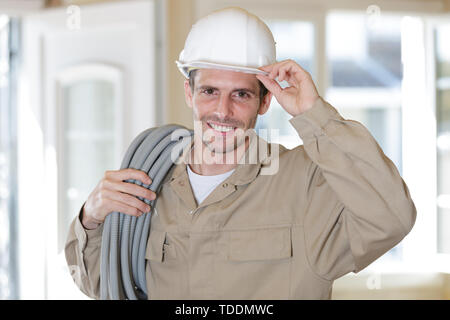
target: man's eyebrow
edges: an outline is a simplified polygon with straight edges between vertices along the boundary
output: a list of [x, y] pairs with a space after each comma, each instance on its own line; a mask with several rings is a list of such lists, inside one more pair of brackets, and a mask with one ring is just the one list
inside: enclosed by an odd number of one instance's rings
[[217, 90], [219, 89], [209, 85], [203, 85], [198, 87], [197, 86], [197, 90], [201, 90], [210, 89]]

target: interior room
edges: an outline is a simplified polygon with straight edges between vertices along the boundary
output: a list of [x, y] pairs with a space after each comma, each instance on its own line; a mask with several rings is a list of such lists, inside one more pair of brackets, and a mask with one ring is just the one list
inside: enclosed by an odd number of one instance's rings
[[[334, 106], [344, 118], [360, 122], [369, 130], [386, 156], [394, 163], [408, 188], [417, 211], [416, 220], [411, 232], [397, 245], [360, 272], [348, 274], [334, 281], [332, 299], [414, 299], [450, 300], [450, 0], [85, 0], [0, 0], [0, 300], [39, 299], [90, 299], [73, 283], [73, 272], [67, 264], [64, 249], [70, 225], [89, 195], [107, 170], [117, 170], [130, 143], [142, 130], [171, 123], [193, 128], [193, 111], [186, 103], [183, 77], [176, 64], [192, 25], [201, 17], [221, 8], [239, 6], [260, 17], [270, 28], [276, 43], [276, 61], [292, 59], [310, 73], [320, 96]], [[291, 117], [274, 97], [267, 113], [258, 117], [255, 129], [280, 129], [279, 134], [270, 141], [292, 149], [304, 143], [288, 121]]]

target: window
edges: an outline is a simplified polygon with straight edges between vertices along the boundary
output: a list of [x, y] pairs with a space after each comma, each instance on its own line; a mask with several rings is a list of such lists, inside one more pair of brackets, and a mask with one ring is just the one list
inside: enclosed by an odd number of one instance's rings
[[116, 167], [115, 149], [116, 151], [115, 135], [116, 123], [114, 105], [114, 88], [112, 83], [103, 80], [93, 79], [86, 79], [62, 86], [62, 119], [63, 129], [61, 155], [63, 159], [63, 165], [61, 175], [62, 209], [59, 216], [59, 246], [58, 253], [63, 250], [69, 226], [74, 217], [79, 211], [82, 205], [103, 175], [105, 171]]
[[77, 215], [82, 205], [107, 170], [115, 170], [120, 164], [120, 148], [122, 144], [122, 121], [123, 117], [122, 94], [123, 83], [121, 70], [114, 66], [97, 63], [83, 63], [64, 68], [55, 78], [58, 113], [58, 149], [58, 199], [57, 222], [57, 243], [54, 247], [57, 252], [49, 251], [49, 266], [52, 273], [48, 278], [48, 297], [53, 298], [83, 299], [87, 298], [74, 284], [70, 274], [77, 271], [67, 266], [64, 253], [64, 247], [71, 222]]
[[0, 299], [18, 299], [17, 254], [17, 233], [16, 229], [17, 203], [17, 171], [16, 160], [17, 156], [16, 127], [15, 88], [16, 66], [17, 60], [16, 49], [17, 21], [5, 15], [0, 15]]
[[450, 47], [448, 39], [450, 39], [450, 24], [445, 24], [437, 27], [435, 33], [436, 71], [436, 94], [437, 148], [437, 249], [438, 253], [450, 253], [450, 179], [449, 181], [450, 173]]
[[337, 107], [342, 115], [346, 118], [358, 121], [365, 125], [380, 145], [388, 157], [393, 160], [400, 172], [402, 167], [401, 140], [401, 84], [402, 78], [401, 47], [401, 17], [391, 16], [384, 16], [375, 24], [369, 24], [365, 14], [353, 14], [331, 13], [327, 19], [327, 55], [329, 70], [329, 85], [326, 96], [328, 101]]
[[60, 113], [60, 124], [59, 159], [61, 164], [60, 169], [59, 191], [60, 207], [58, 218], [58, 253], [61, 253], [64, 247], [69, 226], [74, 217], [79, 211], [82, 205], [103, 175], [106, 170], [111, 170], [119, 166], [119, 146], [121, 142], [121, 95], [122, 81], [121, 71], [114, 67], [101, 64], [83, 64], [77, 66], [69, 67], [60, 74], [58, 84], [58, 90]]

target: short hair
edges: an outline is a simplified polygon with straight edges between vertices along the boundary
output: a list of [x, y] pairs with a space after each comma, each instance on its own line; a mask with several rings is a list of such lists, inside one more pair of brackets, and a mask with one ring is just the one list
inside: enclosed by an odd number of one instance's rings
[[[260, 91], [259, 89], [259, 94], [260, 102], [261, 104], [268, 91], [268, 90], [261, 81], [258, 80]], [[199, 69], [194, 69], [189, 72], [189, 84], [192, 92], [193, 92], [195, 84], [195, 79], [196, 73], [198, 70]]]

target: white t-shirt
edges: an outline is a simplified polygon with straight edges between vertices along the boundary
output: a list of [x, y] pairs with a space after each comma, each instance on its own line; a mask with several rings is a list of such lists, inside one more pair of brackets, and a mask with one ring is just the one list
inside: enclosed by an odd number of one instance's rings
[[197, 174], [191, 170], [189, 165], [187, 165], [188, 174], [191, 186], [198, 205], [220, 184], [233, 173], [235, 169], [229, 171], [222, 174], [209, 176], [201, 175]]

